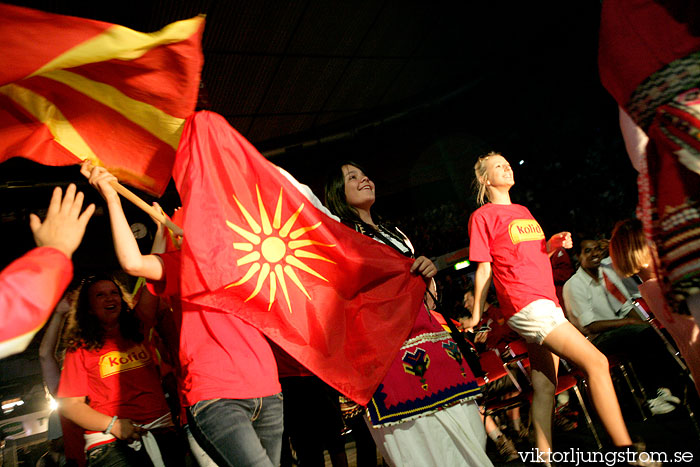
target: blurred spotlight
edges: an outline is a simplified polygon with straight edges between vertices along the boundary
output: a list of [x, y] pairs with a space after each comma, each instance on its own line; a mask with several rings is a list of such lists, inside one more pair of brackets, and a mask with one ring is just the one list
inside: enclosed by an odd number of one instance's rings
[[2, 402], [1, 408], [4, 414], [11, 412], [17, 407], [24, 405], [24, 401], [19, 398], [13, 398], [15, 399], [10, 399]]
[[49, 409], [52, 411], [56, 410], [58, 407], [58, 403], [50, 394], [49, 397]]
[[520, 160], [519, 163], [519, 165], [522, 165], [526, 162], [524, 160]]

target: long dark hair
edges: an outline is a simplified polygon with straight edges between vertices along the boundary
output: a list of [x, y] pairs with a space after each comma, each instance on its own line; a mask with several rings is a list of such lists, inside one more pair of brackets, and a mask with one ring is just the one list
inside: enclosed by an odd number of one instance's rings
[[[326, 178], [324, 190], [324, 205], [334, 214], [339, 217], [342, 222], [352, 228], [359, 231], [364, 234], [373, 237], [380, 233], [375, 227], [363, 221], [354, 207], [350, 206], [347, 202], [345, 191], [345, 177], [342, 171], [342, 167], [346, 165], [352, 166], [360, 170], [369, 178], [368, 174], [362, 166], [352, 161], [345, 161], [336, 165]], [[407, 240], [403, 234], [399, 234], [398, 230], [392, 222], [387, 221], [380, 215], [375, 212], [371, 215], [376, 225], [382, 225], [386, 233], [405, 244]]]
[[364, 174], [368, 173], [358, 164], [351, 161], [345, 161], [338, 164], [331, 170], [326, 178], [324, 193], [324, 204], [331, 212], [340, 218], [342, 222], [349, 225], [358, 224], [365, 224], [360, 218], [356, 210], [347, 203], [345, 192], [345, 177], [342, 170], [342, 166], [349, 165], [361, 170]]
[[108, 274], [100, 274], [85, 278], [77, 292], [78, 296], [74, 307], [69, 316], [65, 333], [65, 339], [68, 351], [73, 351], [82, 348], [89, 350], [97, 350], [104, 346], [105, 332], [99, 319], [91, 312], [90, 301], [90, 288], [98, 282], [107, 281], [114, 283], [120, 293], [121, 301], [121, 312], [119, 318], [119, 329], [122, 337], [137, 343], [143, 342], [144, 337], [140, 330], [141, 324], [127, 301], [125, 292], [121, 285]]

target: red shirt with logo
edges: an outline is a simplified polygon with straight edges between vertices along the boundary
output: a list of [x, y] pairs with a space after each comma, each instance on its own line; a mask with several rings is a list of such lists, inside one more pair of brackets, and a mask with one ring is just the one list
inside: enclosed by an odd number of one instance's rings
[[517, 204], [501, 205], [489, 203], [476, 210], [470, 217], [469, 226], [470, 245], [469, 258], [472, 262], [492, 262], [493, 278], [502, 312], [506, 321], [520, 310], [535, 300], [542, 299], [552, 300], [558, 305], [553, 281], [551, 264], [546, 249], [546, 241], [542, 229], [526, 207]]
[[161, 386], [159, 374], [155, 364], [155, 355], [153, 349], [145, 342], [135, 343], [118, 335], [106, 336], [104, 346], [98, 350], [79, 349], [67, 352], [58, 390], [58, 397], [87, 397], [86, 403], [98, 412], [111, 416], [116, 415], [120, 418], [127, 418], [141, 424], [150, 422], [169, 412]]
[[175, 322], [180, 331], [179, 354], [181, 370], [180, 380], [181, 392], [187, 407], [199, 401], [219, 398], [242, 399], [264, 397], [276, 394], [281, 391], [275, 359], [270, 345], [262, 333], [233, 314], [209, 310], [180, 299], [180, 250], [159, 255], [163, 261], [165, 274], [164, 280], [149, 285], [150, 290], [157, 295], [171, 298]]

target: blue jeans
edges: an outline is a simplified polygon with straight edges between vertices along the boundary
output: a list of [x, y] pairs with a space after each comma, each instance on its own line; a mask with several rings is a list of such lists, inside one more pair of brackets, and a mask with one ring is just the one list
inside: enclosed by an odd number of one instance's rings
[[[147, 467], [153, 465], [144, 447], [137, 451], [129, 447], [125, 441], [118, 440], [98, 446], [86, 452], [88, 467], [119, 467], [142, 466]], [[181, 442], [175, 429], [162, 429], [152, 431], [155, 437], [159, 447], [164, 464], [168, 467], [177, 467], [184, 466], [184, 457], [185, 453]]]
[[147, 454], [143, 448], [139, 451], [135, 451], [127, 446], [125, 442], [117, 440], [113, 442], [95, 447], [86, 452], [88, 467], [127, 467], [133, 465], [142, 465], [147, 466], [152, 465]]
[[189, 428], [199, 444], [218, 465], [235, 467], [252, 466], [270, 467], [279, 465], [280, 460], [283, 425], [283, 401], [281, 393], [261, 398], [247, 399], [217, 399], [200, 401], [187, 408]]

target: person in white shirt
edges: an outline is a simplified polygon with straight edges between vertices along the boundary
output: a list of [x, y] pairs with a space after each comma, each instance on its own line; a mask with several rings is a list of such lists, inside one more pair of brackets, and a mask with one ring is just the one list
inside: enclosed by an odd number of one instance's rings
[[585, 334], [598, 349], [606, 355], [616, 355], [632, 362], [641, 383], [646, 389], [647, 394], [654, 394], [655, 398], [647, 400], [647, 404], [652, 414], [661, 414], [673, 411], [680, 400], [664, 387], [657, 387], [659, 380], [673, 386], [679, 375], [673, 371], [674, 366], [667, 361], [669, 357], [662, 343], [651, 327], [636, 314], [632, 300], [636, 296], [640, 296], [636, 290], [630, 291], [628, 287], [610, 265], [610, 258], [604, 258], [607, 250], [607, 241], [583, 240], [581, 244], [579, 256], [580, 266], [576, 272], [564, 285], [563, 294], [569, 320]]

